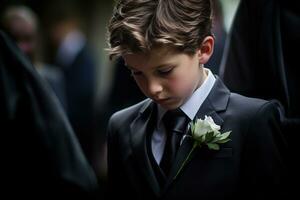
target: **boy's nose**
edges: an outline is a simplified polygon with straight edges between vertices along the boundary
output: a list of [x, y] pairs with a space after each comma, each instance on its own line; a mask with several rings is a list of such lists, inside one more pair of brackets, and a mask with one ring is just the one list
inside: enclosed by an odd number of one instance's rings
[[149, 80], [148, 83], [148, 91], [151, 96], [154, 96], [161, 92], [163, 88], [161, 84], [158, 80]]

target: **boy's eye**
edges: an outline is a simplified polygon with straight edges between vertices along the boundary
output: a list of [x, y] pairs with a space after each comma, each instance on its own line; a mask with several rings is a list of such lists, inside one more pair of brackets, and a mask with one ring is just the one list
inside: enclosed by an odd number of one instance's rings
[[172, 71], [174, 67], [166, 67], [168, 68], [163, 68], [158, 70], [158, 74], [163, 75], [167, 75], [172, 72]]

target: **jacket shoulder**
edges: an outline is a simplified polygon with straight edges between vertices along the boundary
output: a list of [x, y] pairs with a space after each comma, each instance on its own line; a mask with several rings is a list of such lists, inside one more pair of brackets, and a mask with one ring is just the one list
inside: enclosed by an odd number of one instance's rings
[[262, 121], [266, 121], [270, 119], [270, 118], [275, 119], [278, 121], [282, 120], [282, 119], [284, 115], [284, 109], [280, 102], [279, 101], [274, 99], [272, 100], [267, 100], [243, 96], [235, 93], [231, 93], [230, 98], [228, 105], [227, 110], [232, 113], [232, 112], [236, 113], [233, 115], [240, 120], [251, 121], [255, 121], [257, 120]]
[[229, 106], [234, 106], [232, 107], [240, 108], [240, 111], [244, 111], [250, 113], [255, 113], [266, 109], [266, 110], [274, 108], [282, 108], [282, 106], [279, 101], [278, 101], [274, 99], [270, 100], [266, 100], [257, 98], [247, 97], [239, 94], [233, 93], [231, 93], [230, 97]]
[[116, 112], [110, 117], [109, 122], [109, 126], [118, 127], [123, 125], [124, 124], [130, 124], [137, 116], [137, 115], [145, 109], [146, 109], [148, 105], [152, 102], [150, 99], [146, 99], [142, 101], [129, 107], [123, 109]]

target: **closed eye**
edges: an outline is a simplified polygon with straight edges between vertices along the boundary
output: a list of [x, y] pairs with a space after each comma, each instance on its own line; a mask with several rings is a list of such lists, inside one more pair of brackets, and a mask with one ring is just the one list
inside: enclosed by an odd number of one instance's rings
[[164, 76], [168, 75], [173, 71], [174, 67], [172, 65], [171, 67], [167, 67], [158, 69], [157, 72], [159, 75]]

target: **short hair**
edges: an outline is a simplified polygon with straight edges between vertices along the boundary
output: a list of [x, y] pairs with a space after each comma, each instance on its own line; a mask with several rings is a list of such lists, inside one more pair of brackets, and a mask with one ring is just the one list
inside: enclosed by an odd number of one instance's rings
[[108, 41], [110, 58], [128, 53], [133, 53], [146, 52], [155, 46], [166, 45], [173, 47], [177, 50], [189, 54], [193, 54], [199, 47], [206, 36], [211, 35], [212, 17], [211, 0], [119, 0], [114, 9], [108, 28]]
[[5, 30], [7, 29], [9, 32], [10, 27], [10, 23], [14, 20], [21, 20], [29, 24], [33, 27], [34, 31], [37, 31], [38, 27], [38, 18], [34, 11], [30, 9], [30, 8], [23, 5], [14, 5], [7, 7], [4, 11], [4, 13], [2, 17], [2, 25]]

